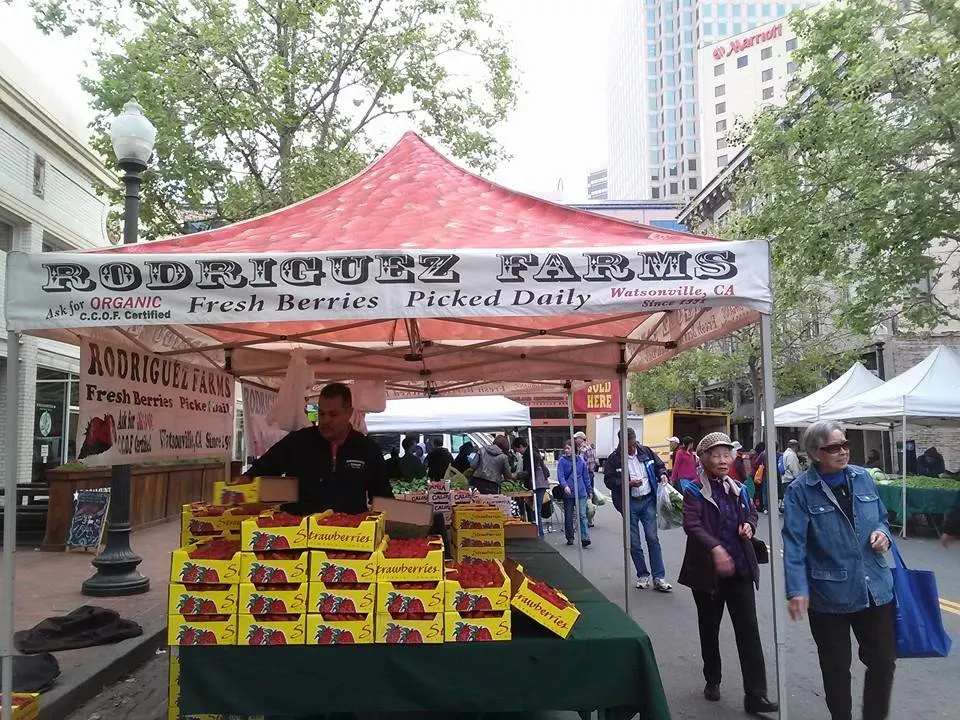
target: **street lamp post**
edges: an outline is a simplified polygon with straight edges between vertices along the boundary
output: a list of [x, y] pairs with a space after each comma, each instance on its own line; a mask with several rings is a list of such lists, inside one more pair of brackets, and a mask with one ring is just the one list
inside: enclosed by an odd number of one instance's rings
[[[114, 465], [111, 469], [110, 498], [106, 548], [91, 562], [98, 571], [82, 584], [82, 594], [90, 596], [107, 597], [133, 595], [148, 592], [150, 585], [149, 579], [138, 571], [137, 567], [142, 560], [130, 547], [130, 530], [131, 465]], [[122, 114], [114, 118], [111, 127], [111, 140], [120, 168], [124, 171], [123, 180], [125, 188], [123, 242], [129, 244], [137, 243], [139, 212], [140, 186], [143, 174], [153, 153], [156, 129], [144, 115], [141, 106], [133, 99], [125, 104]]]

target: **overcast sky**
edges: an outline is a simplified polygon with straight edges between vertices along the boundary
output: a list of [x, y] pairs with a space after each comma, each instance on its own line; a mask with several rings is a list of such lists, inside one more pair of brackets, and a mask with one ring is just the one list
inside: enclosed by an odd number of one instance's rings
[[[606, 45], [614, 0], [488, 0], [488, 8], [498, 17], [512, 42], [522, 84], [522, 93], [512, 117], [498, 131], [500, 140], [514, 159], [500, 166], [493, 179], [519, 191], [554, 194], [560, 181], [564, 184], [562, 199], [572, 201], [585, 199], [586, 172], [606, 163]], [[44, 36], [34, 28], [25, 0], [14, 0], [15, 6], [0, 5], [0, 40], [43, 80], [49, 92], [39, 91], [56, 116], [74, 115], [66, 121], [71, 125], [86, 125], [92, 116], [85, 93], [80, 88], [76, 78], [84, 72], [88, 57], [84, 42]]]

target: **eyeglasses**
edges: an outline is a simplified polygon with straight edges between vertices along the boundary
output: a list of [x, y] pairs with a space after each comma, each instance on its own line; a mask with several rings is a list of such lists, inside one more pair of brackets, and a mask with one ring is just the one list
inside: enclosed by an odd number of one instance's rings
[[830, 444], [820, 447], [819, 451], [834, 455], [849, 451], [849, 441], [842, 441], [844, 442]]

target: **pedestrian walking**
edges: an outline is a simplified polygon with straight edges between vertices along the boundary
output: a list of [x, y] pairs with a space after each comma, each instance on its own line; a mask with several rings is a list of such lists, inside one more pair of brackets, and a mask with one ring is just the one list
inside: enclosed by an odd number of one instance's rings
[[682, 481], [694, 481], [697, 477], [697, 460], [694, 450], [694, 439], [690, 436], [684, 436], [681, 440], [681, 445], [675, 450], [671, 475], [671, 481], [676, 488], [680, 490]]
[[684, 481], [683, 527], [687, 535], [685, 554], [678, 582], [691, 588], [696, 605], [705, 683], [704, 698], [714, 702], [720, 700], [721, 668], [720, 626], [725, 607], [729, 614], [735, 635], [743, 683], [745, 712], [755, 714], [778, 711], [778, 704], [767, 699], [767, 680], [756, 609], [755, 592], [759, 587], [759, 567], [752, 540], [757, 524], [758, 515], [743, 484], [729, 476], [734, 457], [733, 444], [726, 434], [718, 432], [706, 435], [695, 448], [704, 470], [698, 479]]
[[850, 630], [858, 640], [860, 661], [866, 666], [862, 714], [863, 720], [883, 720], [888, 717], [896, 654], [892, 573], [883, 555], [892, 545], [886, 510], [871, 476], [864, 468], [849, 464], [849, 445], [842, 425], [832, 420], [821, 420], [806, 428], [802, 443], [812, 466], [793, 481], [785, 493], [783, 530], [785, 581], [790, 616], [797, 621], [807, 612], [812, 635], [818, 650], [826, 701], [832, 720], [852, 720]]
[[543, 537], [543, 512], [544, 498], [549, 486], [550, 473], [544, 462], [542, 455], [536, 447], [533, 448], [534, 470], [532, 478], [528, 468], [530, 456], [527, 440], [522, 437], [516, 437], [513, 442], [513, 448], [519, 458], [519, 469], [517, 477], [527, 488], [533, 490], [534, 495], [531, 504], [524, 503], [527, 519], [533, 523], [536, 516], [539, 535]]
[[[636, 588], [641, 589], [653, 588], [661, 592], [672, 592], [672, 586], [665, 578], [665, 570], [658, 533], [656, 513], [656, 488], [658, 484], [668, 482], [668, 477], [664, 463], [652, 449], [637, 443], [634, 428], [627, 428], [628, 465], [626, 469], [630, 500], [629, 507], [623, 508], [622, 489], [623, 478], [621, 437], [618, 432], [618, 446], [606, 460], [604, 466], [604, 482], [612, 492], [613, 503], [619, 513], [629, 513], [630, 535], [630, 551], [637, 574]], [[641, 526], [650, 557], [650, 572], [647, 567], [642, 545]]]
[[[592, 444], [587, 441], [585, 433], [578, 431], [574, 436], [576, 447], [576, 451], [583, 459], [587, 467], [588, 489], [588, 502], [592, 502], [594, 498], [595, 479], [595, 475], [597, 468], [597, 458], [595, 450]], [[592, 515], [588, 514], [588, 527], [594, 527]]]
[[[587, 467], [582, 457], [573, 454], [569, 441], [564, 447], [557, 468], [558, 480], [563, 493], [564, 515], [564, 525], [567, 545], [574, 545], [575, 531], [574, 526], [575, 518], [579, 518], [581, 543], [583, 547], [588, 547], [591, 543], [588, 526], [587, 515], [587, 504], [588, 490]], [[574, 479], [574, 468], [576, 475]]]

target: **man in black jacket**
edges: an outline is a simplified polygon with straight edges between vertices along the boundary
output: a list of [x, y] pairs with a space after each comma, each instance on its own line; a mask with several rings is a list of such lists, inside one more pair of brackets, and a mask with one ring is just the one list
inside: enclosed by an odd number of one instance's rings
[[318, 399], [318, 421], [316, 427], [308, 427], [289, 433], [254, 462], [247, 475], [251, 477], [286, 475], [297, 477], [299, 482], [299, 501], [284, 508], [296, 514], [306, 514], [331, 509], [338, 512], [353, 513], [366, 512], [372, 496], [393, 497], [381, 450], [373, 440], [352, 428], [351, 419], [353, 412], [351, 391], [345, 384], [331, 383], [324, 387]]

